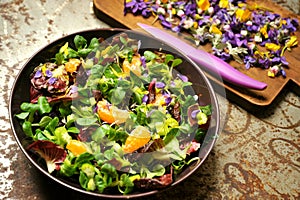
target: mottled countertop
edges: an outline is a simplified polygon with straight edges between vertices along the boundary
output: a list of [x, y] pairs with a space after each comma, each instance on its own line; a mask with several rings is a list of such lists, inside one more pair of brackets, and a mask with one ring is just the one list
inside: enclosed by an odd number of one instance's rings
[[[299, 93], [293, 88], [286, 88], [270, 107], [255, 113], [249, 112], [222, 96], [218, 95], [224, 125], [215, 146], [207, 160], [192, 176], [172, 189], [145, 199], [300, 199], [300, 102]], [[30, 164], [19, 148], [15, 140], [10, 126], [8, 109], [10, 92], [14, 81], [19, 71], [28, 58], [39, 49], [54, 40], [64, 35], [87, 29], [109, 27], [94, 16], [91, 2], [87, 0], [0, 0], [0, 88], [0, 137], [0, 199], [90, 199], [80, 193], [72, 191], [51, 181]], [[273, 0], [290, 8], [295, 12], [300, 12], [299, 5], [288, 4], [294, 0], [279, 1]]]

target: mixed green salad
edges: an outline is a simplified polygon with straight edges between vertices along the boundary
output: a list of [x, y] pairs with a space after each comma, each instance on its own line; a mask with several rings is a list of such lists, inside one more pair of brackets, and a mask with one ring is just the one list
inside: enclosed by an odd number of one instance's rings
[[208, 129], [212, 110], [211, 105], [200, 105], [198, 95], [192, 92], [192, 84], [187, 77], [177, 72], [176, 67], [182, 64], [182, 59], [162, 50], [140, 49], [141, 41], [131, 38], [125, 33], [121, 33], [108, 41], [101, 38], [94, 38], [89, 42], [82, 36], [76, 35], [74, 39], [75, 46], [71, 47], [68, 43], [60, 47], [54, 58], [41, 64], [34, 69], [29, 78], [31, 83], [30, 94], [30, 102], [23, 102], [20, 107], [21, 112], [16, 115], [20, 122], [24, 132], [33, 142], [26, 148], [40, 157], [40, 161], [45, 163], [49, 172], [55, 176], [79, 183], [85, 190], [103, 193], [119, 192], [123, 194], [128, 194], [135, 191], [157, 189], [166, 187], [174, 182], [174, 176], [182, 171], [184, 167], [199, 160], [198, 152], [202, 141]]

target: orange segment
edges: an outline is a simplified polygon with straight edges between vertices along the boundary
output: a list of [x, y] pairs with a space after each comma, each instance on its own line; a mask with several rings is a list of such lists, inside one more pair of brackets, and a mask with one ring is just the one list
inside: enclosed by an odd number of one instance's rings
[[67, 149], [72, 152], [75, 156], [79, 156], [81, 154], [87, 152], [87, 148], [85, 144], [82, 142], [78, 140], [70, 140], [66, 146]]
[[110, 104], [107, 104], [109, 103], [105, 100], [102, 100], [97, 103], [98, 108], [97, 111], [98, 115], [101, 120], [111, 124], [115, 122], [115, 120], [113, 116], [112, 109], [110, 108]]
[[116, 124], [120, 124], [126, 122], [126, 121], [129, 116], [129, 112], [127, 110], [123, 110], [116, 107], [117, 106], [112, 106], [112, 114]]
[[118, 108], [115, 106], [109, 104], [106, 100], [102, 100], [97, 103], [98, 108], [97, 111], [98, 115], [101, 120], [111, 124], [113, 123], [120, 124], [125, 122], [129, 116], [129, 112], [127, 110], [123, 110]]
[[66, 64], [65, 62], [65, 67], [66, 71], [72, 73], [76, 71], [78, 66], [80, 65], [80, 60], [78, 59], [71, 58]]
[[125, 59], [122, 66], [123, 71], [125, 75], [129, 75], [131, 71], [138, 76], [140, 76], [142, 72], [141, 71], [141, 67], [142, 63], [139, 56], [133, 56], [133, 57], [131, 61], [130, 63], [128, 60], [129, 59]]
[[131, 133], [127, 138], [123, 147], [123, 150], [127, 153], [131, 153], [136, 150], [148, 143], [150, 141], [151, 135], [150, 131], [145, 127], [143, 126], [137, 126]]

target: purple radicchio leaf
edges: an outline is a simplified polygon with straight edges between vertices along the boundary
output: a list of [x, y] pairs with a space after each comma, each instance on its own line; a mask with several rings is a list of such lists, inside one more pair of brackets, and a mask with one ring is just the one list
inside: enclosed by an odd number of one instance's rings
[[38, 154], [45, 160], [47, 167], [49, 173], [51, 173], [55, 170], [59, 170], [60, 169], [60, 165], [65, 159], [67, 154], [65, 150], [63, 148], [56, 144], [50, 141], [44, 140], [39, 140], [32, 143], [32, 144], [28, 146], [28, 150], [32, 150]]

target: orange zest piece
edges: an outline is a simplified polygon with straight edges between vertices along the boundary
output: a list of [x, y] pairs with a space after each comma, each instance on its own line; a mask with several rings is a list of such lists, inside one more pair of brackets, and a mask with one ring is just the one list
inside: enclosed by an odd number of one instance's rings
[[85, 144], [82, 142], [78, 140], [70, 140], [66, 146], [67, 149], [72, 152], [75, 156], [79, 156], [81, 154], [87, 152], [87, 148]]
[[127, 153], [131, 153], [148, 143], [150, 141], [151, 135], [150, 131], [145, 127], [143, 126], [137, 126], [131, 133], [127, 138], [123, 147], [123, 150]]

